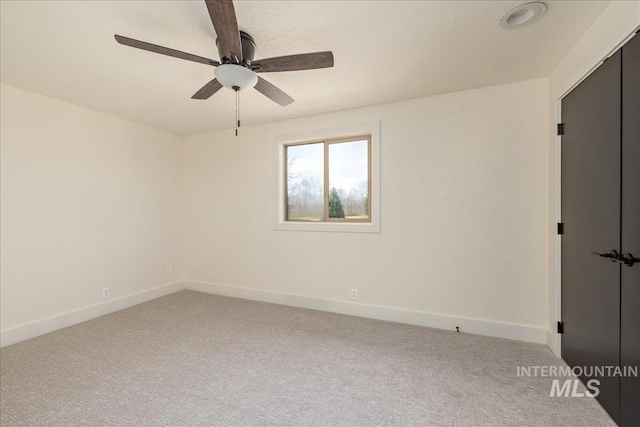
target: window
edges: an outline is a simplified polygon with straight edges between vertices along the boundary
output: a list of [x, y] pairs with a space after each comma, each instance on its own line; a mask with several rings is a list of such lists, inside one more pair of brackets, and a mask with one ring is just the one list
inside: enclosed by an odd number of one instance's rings
[[285, 145], [284, 155], [285, 173], [286, 178], [284, 182], [286, 198], [285, 215], [287, 221], [308, 221], [355, 222], [370, 222], [370, 169], [371, 135], [361, 135], [352, 137], [310, 142], [296, 143]]
[[278, 136], [276, 141], [277, 165], [276, 173], [277, 183], [275, 218], [275, 230], [358, 232], [380, 233], [380, 124], [376, 122], [338, 128], [307, 132], [291, 135]]

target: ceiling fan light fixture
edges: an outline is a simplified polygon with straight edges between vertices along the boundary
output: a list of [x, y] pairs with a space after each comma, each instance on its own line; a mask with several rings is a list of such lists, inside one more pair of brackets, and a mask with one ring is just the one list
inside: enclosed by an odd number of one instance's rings
[[532, 23], [542, 18], [545, 13], [547, 8], [545, 4], [540, 2], [533, 2], [524, 4], [510, 10], [500, 19], [500, 27], [507, 29], [515, 29]]
[[224, 64], [217, 67], [215, 71], [215, 75], [217, 79], [224, 87], [235, 90], [236, 86], [240, 91], [252, 88], [258, 83], [258, 78], [254, 71], [240, 65], [230, 64]]

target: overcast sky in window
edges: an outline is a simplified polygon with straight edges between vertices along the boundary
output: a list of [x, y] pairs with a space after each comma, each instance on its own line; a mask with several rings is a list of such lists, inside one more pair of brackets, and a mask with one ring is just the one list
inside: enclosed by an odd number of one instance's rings
[[[358, 188], [368, 180], [368, 140], [329, 144], [330, 187], [344, 190], [348, 193], [353, 188]], [[290, 165], [289, 176], [298, 176], [303, 179], [305, 175], [318, 176], [322, 180], [324, 166], [323, 155], [323, 143], [289, 146], [288, 155], [293, 161]]]

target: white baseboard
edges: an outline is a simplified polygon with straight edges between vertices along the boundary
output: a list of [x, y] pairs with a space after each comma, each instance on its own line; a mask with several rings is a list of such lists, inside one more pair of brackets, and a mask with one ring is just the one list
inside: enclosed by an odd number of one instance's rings
[[278, 304], [369, 318], [455, 331], [457, 325], [461, 332], [530, 342], [542, 344], [547, 344], [547, 329], [536, 327], [437, 314], [382, 306], [370, 305], [345, 301], [334, 300], [255, 289], [192, 281], [184, 281], [184, 289]]
[[79, 309], [48, 318], [6, 329], [0, 332], [0, 348], [57, 330], [177, 292], [184, 289], [253, 300], [336, 313], [442, 329], [454, 331], [457, 325], [461, 332], [545, 344], [549, 344], [549, 331], [543, 328], [446, 315], [388, 307], [334, 300], [241, 287], [192, 281], [184, 281], [166, 285]]
[[120, 310], [158, 298], [184, 289], [184, 282], [181, 281], [147, 290], [115, 299], [96, 304], [48, 318], [6, 329], [0, 332], [0, 348], [9, 345], [73, 325]]

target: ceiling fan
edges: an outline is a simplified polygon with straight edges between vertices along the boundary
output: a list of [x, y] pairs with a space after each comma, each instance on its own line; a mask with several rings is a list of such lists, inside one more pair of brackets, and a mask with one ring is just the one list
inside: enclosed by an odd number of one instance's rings
[[215, 73], [216, 77], [205, 85], [193, 95], [192, 99], [204, 100], [209, 98], [224, 86], [237, 92], [255, 87], [259, 92], [283, 107], [290, 104], [295, 100], [283, 91], [256, 74], [258, 73], [306, 70], [332, 67], [334, 64], [332, 51], [328, 51], [293, 55], [254, 60], [256, 45], [252, 37], [243, 31], [239, 31], [234, 8], [232, 0], [205, 0], [206, 5], [217, 36], [216, 43], [220, 58], [220, 62], [210, 59], [184, 52], [118, 35], [114, 36], [118, 43], [140, 49], [216, 67]]

